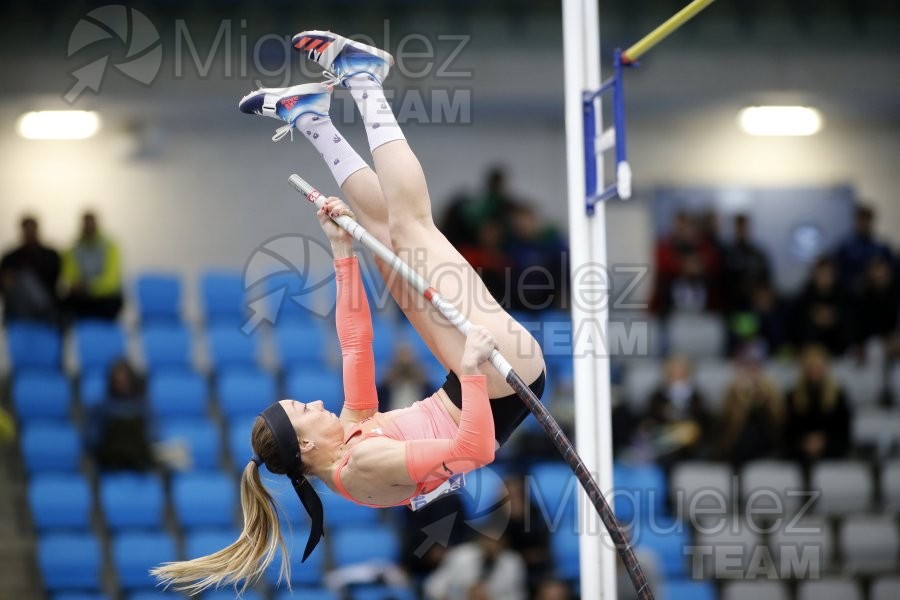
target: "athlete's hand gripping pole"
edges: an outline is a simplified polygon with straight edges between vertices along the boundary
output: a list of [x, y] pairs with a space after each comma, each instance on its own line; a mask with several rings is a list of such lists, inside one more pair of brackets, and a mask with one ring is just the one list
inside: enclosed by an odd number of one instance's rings
[[[629, 542], [599, 487], [573, 446], [559, 425], [532, 391], [513, 369], [511, 364], [495, 349], [490, 358], [491, 364], [501, 373], [542, 427], [578, 479], [603, 522], [627, 570], [640, 600], [653, 600], [653, 595], [640, 565]], [[402, 276], [404, 280], [428, 301], [465, 336], [471, 324], [453, 305], [448, 302], [422, 277], [353, 219], [345, 215], [332, 219], [342, 228]], [[289, 177], [289, 183], [319, 209], [324, 205], [326, 198], [295, 173]]]

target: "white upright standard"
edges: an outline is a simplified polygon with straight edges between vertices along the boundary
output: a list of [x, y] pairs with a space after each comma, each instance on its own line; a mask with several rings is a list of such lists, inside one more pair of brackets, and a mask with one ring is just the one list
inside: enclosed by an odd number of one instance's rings
[[[601, 490], [609, 497], [612, 487], [611, 415], [608, 322], [609, 280], [604, 291], [596, 273], [607, 273], [605, 210], [603, 203], [598, 203], [592, 216], [586, 214], [585, 157], [582, 92], [600, 88], [600, 58], [599, 25], [597, 0], [562, 0], [565, 86], [565, 104], [570, 252], [570, 270], [572, 289], [570, 300], [573, 323], [574, 378], [577, 450], [588, 468], [596, 477]], [[616, 551], [604, 527], [583, 490], [579, 488], [580, 578], [582, 598], [616, 600]], [[597, 162], [598, 190], [603, 186], [603, 160], [591, 152]], [[602, 132], [600, 101], [597, 97], [595, 132]]]

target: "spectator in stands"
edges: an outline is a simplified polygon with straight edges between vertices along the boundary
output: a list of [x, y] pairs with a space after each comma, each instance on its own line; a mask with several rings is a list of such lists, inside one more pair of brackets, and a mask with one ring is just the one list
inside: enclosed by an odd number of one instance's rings
[[763, 372], [760, 357], [749, 352], [738, 359], [737, 373], [725, 392], [723, 403], [723, 411], [719, 428], [718, 450], [719, 458], [740, 465], [747, 461], [781, 455], [784, 429], [784, 408], [783, 399], [777, 385]]
[[822, 257], [815, 263], [809, 280], [796, 301], [793, 320], [796, 328], [795, 338], [798, 345], [819, 344], [824, 345], [832, 355], [841, 354], [847, 347], [848, 330], [850, 325], [848, 318], [850, 305], [848, 296], [838, 284], [836, 267], [834, 261], [827, 257]]
[[898, 327], [898, 314], [900, 314], [900, 287], [892, 266], [883, 256], [874, 256], [867, 265], [861, 286], [854, 299], [854, 311], [853, 328], [855, 332], [854, 341], [861, 344], [872, 338], [884, 339], [894, 333]]
[[56, 251], [42, 244], [39, 237], [38, 221], [33, 216], [25, 216], [20, 222], [22, 238], [21, 245], [5, 254], [0, 261], [0, 291], [4, 304], [4, 319], [7, 323], [19, 320], [42, 321], [53, 324], [57, 323], [59, 307], [57, 292], [57, 284], [60, 273], [60, 257]]
[[735, 356], [747, 351], [755, 352], [763, 356], [770, 356], [778, 354], [787, 346], [789, 339], [789, 310], [772, 285], [766, 281], [756, 286], [752, 293], [752, 301], [750, 309], [733, 313], [728, 318], [728, 334], [729, 354]]
[[95, 213], [88, 212], [83, 215], [81, 235], [75, 244], [63, 257], [63, 279], [68, 289], [66, 307], [73, 318], [88, 318], [115, 319], [121, 309], [123, 301], [122, 296], [120, 262], [120, 253], [118, 245], [100, 232]]
[[571, 600], [573, 597], [573, 592], [571, 586], [565, 581], [558, 579], [543, 579], [537, 586], [534, 596], [534, 600]]
[[505, 308], [509, 308], [510, 284], [511, 279], [510, 260], [503, 247], [505, 238], [503, 221], [496, 219], [490, 219], [481, 222], [477, 229], [475, 244], [460, 247], [459, 252], [472, 266], [479, 274], [489, 292]]
[[558, 306], [563, 296], [563, 284], [567, 268], [567, 245], [563, 237], [554, 227], [542, 222], [537, 212], [531, 206], [519, 205], [512, 208], [509, 217], [510, 232], [507, 242], [507, 252], [513, 269], [511, 305], [513, 309], [531, 311], [542, 310], [554, 305]]
[[717, 250], [710, 242], [699, 235], [696, 224], [689, 214], [681, 212], [676, 215], [669, 237], [659, 241], [655, 252], [656, 270], [656, 278], [651, 308], [656, 313], [665, 316], [674, 311], [687, 311], [692, 312], [718, 310], [720, 303], [718, 280], [721, 261]]
[[785, 436], [789, 457], [809, 463], [820, 459], [846, 457], [850, 448], [850, 432], [851, 414], [845, 394], [829, 370], [829, 357], [826, 349], [820, 346], [809, 346], [803, 352], [801, 358], [802, 371], [795, 388], [788, 394], [787, 403]]
[[875, 239], [875, 210], [868, 206], [859, 205], [856, 210], [854, 232], [843, 242], [838, 247], [835, 255], [840, 283], [843, 288], [852, 292], [858, 292], [862, 285], [867, 266], [873, 258], [881, 258], [893, 266], [893, 253], [888, 245]]
[[460, 494], [449, 494], [439, 500], [428, 504], [416, 511], [402, 510], [403, 525], [401, 529], [402, 559], [402, 566], [415, 581], [419, 581], [435, 571], [442, 563], [449, 549], [462, 543], [468, 526], [464, 525], [461, 516], [465, 514]]
[[153, 451], [154, 431], [148, 405], [140, 378], [126, 360], [120, 359], [111, 366], [108, 377], [106, 398], [92, 411], [89, 421], [87, 441], [90, 450], [99, 467], [105, 470], [121, 470], [144, 471], [154, 468], [157, 463]]
[[527, 596], [525, 563], [519, 554], [507, 547], [502, 536], [504, 526], [500, 519], [493, 519], [482, 527], [482, 534], [474, 541], [450, 549], [438, 569], [427, 578], [424, 585], [425, 597], [431, 600], [466, 600], [470, 598], [489, 598], [493, 600], [524, 600]]
[[415, 402], [430, 395], [433, 390], [426, 374], [417, 361], [410, 347], [405, 344], [397, 348], [393, 360], [377, 390], [380, 412], [386, 412], [392, 410], [409, 407]]
[[769, 258], [763, 250], [753, 242], [751, 238], [749, 216], [740, 213], [734, 219], [734, 241], [724, 248], [724, 280], [727, 312], [731, 313], [748, 310], [753, 306], [754, 292], [758, 287], [769, 282], [771, 274]]
[[684, 356], [672, 356], [665, 363], [665, 381], [651, 396], [646, 411], [640, 418], [637, 435], [650, 446], [652, 456], [666, 468], [681, 460], [702, 458], [706, 452], [702, 444], [711, 434], [712, 418], [705, 406], [702, 396], [698, 391], [693, 380], [691, 364]]
[[539, 507], [526, 494], [526, 482], [521, 475], [513, 475], [505, 478], [504, 482], [509, 501], [509, 520], [504, 535], [507, 546], [517, 551], [524, 561], [529, 582], [533, 585], [540, 578], [549, 573], [552, 566], [551, 557], [549, 549], [550, 531]]

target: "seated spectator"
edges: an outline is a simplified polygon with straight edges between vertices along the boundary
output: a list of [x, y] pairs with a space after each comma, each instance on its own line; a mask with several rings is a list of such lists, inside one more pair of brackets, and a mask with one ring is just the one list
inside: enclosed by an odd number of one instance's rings
[[68, 294], [65, 301], [66, 307], [71, 316], [76, 319], [87, 318], [115, 319], [121, 309], [123, 301], [122, 296], [119, 246], [99, 231], [96, 216], [88, 211], [83, 217], [81, 234], [74, 246], [63, 257], [63, 279], [68, 289]]
[[752, 293], [752, 302], [748, 310], [738, 311], [730, 314], [728, 320], [729, 354], [734, 356], [750, 350], [766, 357], [780, 354], [787, 346], [789, 338], [787, 333], [789, 329], [788, 320], [789, 312], [784, 302], [770, 283], [766, 282], [757, 286]]
[[836, 266], [830, 258], [822, 257], [815, 263], [809, 280], [795, 302], [793, 319], [796, 329], [795, 337], [798, 345], [820, 344], [826, 347], [832, 355], [839, 355], [846, 349], [849, 325], [848, 318], [849, 298], [838, 284]]
[[510, 232], [506, 245], [513, 271], [511, 307], [516, 310], [538, 311], [559, 304], [563, 297], [563, 287], [567, 265], [567, 245], [564, 239], [556, 229], [541, 222], [539, 215], [531, 206], [520, 205], [512, 208], [509, 217]]
[[871, 259], [866, 267], [863, 280], [854, 300], [855, 316], [854, 320], [855, 342], [862, 344], [871, 339], [885, 339], [897, 330], [900, 311], [900, 285], [897, 281], [892, 265], [884, 257], [876, 256]]
[[509, 308], [510, 284], [511, 277], [510, 266], [510, 260], [503, 248], [504, 238], [504, 224], [499, 220], [492, 219], [482, 222], [477, 230], [475, 243], [470, 245], [459, 248], [460, 253], [480, 275], [490, 294], [505, 308]]
[[570, 585], [565, 581], [557, 579], [544, 579], [537, 585], [534, 596], [534, 600], [569, 600], [573, 598], [573, 591]]
[[411, 349], [404, 345], [397, 349], [393, 360], [384, 377], [377, 387], [377, 392], [379, 403], [379, 411], [383, 412], [411, 406], [415, 402], [429, 396], [433, 391], [426, 374], [417, 361]]
[[19, 320], [43, 321], [52, 324], [57, 324], [59, 307], [57, 287], [61, 267], [59, 254], [53, 249], [43, 245], [40, 241], [38, 223], [34, 217], [26, 216], [21, 221], [22, 244], [5, 254], [0, 261], [0, 291], [4, 304], [4, 319], [7, 323]]
[[751, 240], [749, 219], [746, 215], [740, 214], [734, 218], [734, 242], [724, 248], [724, 280], [727, 311], [731, 313], [752, 309], [755, 291], [759, 286], [769, 283], [771, 271], [769, 259], [765, 252]]
[[665, 382], [651, 395], [647, 409], [639, 418], [638, 435], [650, 447], [649, 451], [653, 459], [668, 467], [681, 460], [701, 458], [705, 454], [703, 444], [711, 433], [711, 417], [705, 406], [704, 402], [693, 381], [691, 364], [684, 356], [673, 356], [668, 359], [665, 366]]
[[739, 359], [737, 373], [725, 392], [723, 403], [723, 411], [719, 428], [718, 453], [720, 459], [729, 461], [738, 466], [747, 461], [780, 456], [782, 448], [784, 420], [783, 399], [777, 385], [763, 372], [759, 358], [749, 353]]
[[493, 600], [524, 600], [527, 596], [525, 563], [519, 554], [507, 547], [502, 537], [503, 523], [486, 523], [478, 539], [450, 549], [438, 569], [427, 578], [424, 585], [425, 597], [431, 600], [466, 600], [470, 598], [489, 598]]
[[837, 267], [839, 280], [842, 288], [848, 290], [852, 293], [858, 292], [862, 285], [867, 266], [873, 258], [881, 258], [893, 266], [893, 253], [888, 245], [875, 238], [875, 210], [868, 206], [861, 205], [856, 208], [854, 231], [847, 239], [840, 244], [834, 256]]
[[651, 309], [658, 314], [665, 316], [674, 311], [694, 312], [716, 310], [720, 309], [719, 278], [721, 260], [717, 248], [708, 240], [699, 235], [696, 224], [689, 214], [681, 212], [676, 216], [670, 235], [658, 242], [655, 252], [655, 280]]
[[549, 573], [552, 567], [549, 543], [551, 533], [541, 510], [526, 492], [526, 481], [519, 475], [508, 476], [504, 481], [509, 501], [509, 520], [504, 535], [505, 541], [508, 547], [517, 551], [524, 561], [529, 582], [533, 584], [540, 578]]
[[87, 442], [90, 450], [100, 469], [107, 470], [121, 470], [144, 471], [154, 468], [157, 462], [154, 456], [153, 445], [154, 438], [153, 425], [142, 384], [136, 373], [126, 360], [120, 359], [111, 366], [108, 377], [106, 398], [93, 410], [89, 418]]
[[464, 508], [460, 493], [449, 494], [415, 511], [402, 509], [402, 566], [414, 580], [419, 581], [433, 572], [442, 564], [449, 548], [459, 545], [464, 539], [464, 535], [468, 528], [463, 522]]
[[788, 454], [792, 458], [808, 462], [826, 458], [846, 458], [850, 448], [850, 432], [851, 414], [845, 394], [838, 383], [829, 372], [829, 359], [827, 351], [818, 345], [805, 348], [801, 357], [802, 372], [796, 386], [787, 396], [785, 436]]

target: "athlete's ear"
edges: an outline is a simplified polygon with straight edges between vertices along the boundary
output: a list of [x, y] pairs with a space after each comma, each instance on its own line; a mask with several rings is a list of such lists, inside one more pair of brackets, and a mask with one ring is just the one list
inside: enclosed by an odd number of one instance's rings
[[309, 452], [317, 448], [316, 442], [304, 439], [299, 439], [299, 448], [301, 453]]

